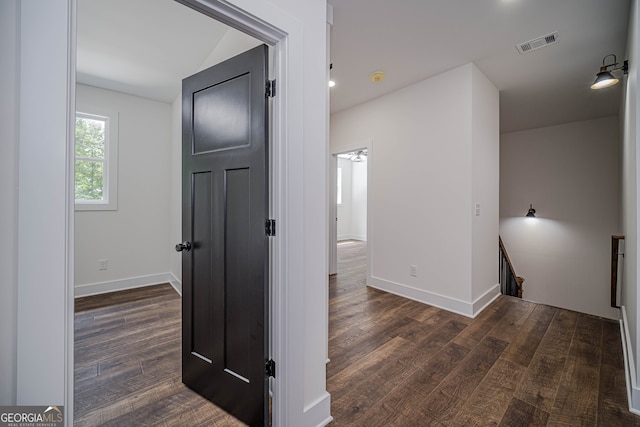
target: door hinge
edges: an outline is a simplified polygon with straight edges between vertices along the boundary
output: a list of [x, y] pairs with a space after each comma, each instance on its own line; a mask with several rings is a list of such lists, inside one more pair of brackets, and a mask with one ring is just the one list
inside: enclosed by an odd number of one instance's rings
[[276, 234], [276, 221], [273, 219], [267, 219], [265, 223], [265, 232], [267, 236], [275, 236]]
[[276, 80], [267, 80], [266, 83], [266, 96], [272, 98], [276, 96]]
[[275, 378], [275, 368], [276, 370], [275, 361], [271, 359], [266, 362], [265, 367], [265, 374], [267, 377], [271, 377]]

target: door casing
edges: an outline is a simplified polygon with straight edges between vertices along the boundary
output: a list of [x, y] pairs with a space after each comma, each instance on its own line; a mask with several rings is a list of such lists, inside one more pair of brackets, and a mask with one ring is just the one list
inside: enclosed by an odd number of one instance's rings
[[[259, 20], [244, 11], [218, 0], [174, 0], [180, 3], [213, 18], [249, 35], [273, 47], [273, 78], [277, 80], [278, 95], [274, 98], [271, 112], [272, 122], [270, 133], [271, 142], [267, 154], [270, 160], [269, 165], [270, 183], [269, 217], [278, 219], [284, 216], [279, 212], [284, 211], [287, 195], [285, 189], [287, 183], [282, 173], [287, 164], [278, 162], [283, 157], [288, 145], [286, 132], [289, 118], [286, 95], [287, 69], [283, 64], [287, 63], [289, 39], [291, 35], [276, 27]], [[281, 227], [279, 231], [280, 236], [271, 239], [270, 274], [269, 280], [272, 285], [270, 313], [271, 312], [270, 342], [271, 358], [281, 366], [286, 361], [287, 323], [287, 313], [276, 298], [283, 295], [283, 289], [287, 287], [286, 271], [283, 258], [278, 255], [286, 252], [285, 239]], [[281, 418], [287, 418], [289, 397], [285, 392], [287, 379], [280, 368], [278, 377], [271, 379], [270, 388], [273, 400], [272, 407], [272, 425], [281, 425]]]
[[[272, 358], [278, 362], [277, 378], [272, 379], [273, 406], [272, 413], [274, 425], [287, 425], [295, 421], [299, 407], [303, 407], [302, 390], [296, 379], [302, 377], [302, 368], [298, 363], [287, 363], [297, 358], [288, 348], [291, 341], [296, 341], [300, 332], [288, 325], [299, 323], [302, 319], [295, 308], [299, 301], [285, 298], [286, 291], [301, 273], [296, 266], [290, 268], [286, 261], [299, 250], [288, 243], [288, 227], [282, 225], [287, 219], [296, 217], [299, 212], [290, 207], [288, 191], [290, 176], [302, 176], [296, 168], [298, 152], [291, 154], [291, 146], [297, 141], [302, 141], [302, 115], [303, 99], [288, 100], [287, 96], [290, 78], [292, 89], [302, 91], [303, 37], [302, 25], [296, 19], [282, 13], [281, 9], [272, 5], [255, 5], [239, 0], [235, 3], [246, 4], [253, 14], [223, 0], [175, 0], [264, 42], [274, 48], [274, 77], [278, 83], [278, 95], [273, 103], [272, 145], [270, 150], [272, 194], [270, 202], [270, 217], [279, 220], [278, 235], [272, 242], [271, 272], [272, 292]], [[74, 371], [74, 302], [74, 258], [73, 233], [74, 213], [73, 198], [66, 200], [67, 238], [66, 268], [68, 272], [67, 279], [65, 328], [67, 336], [65, 341], [66, 367], [64, 398], [67, 425], [73, 425]], [[69, 44], [67, 63], [67, 94], [68, 98], [66, 117], [68, 162], [73, 165], [74, 141], [72, 130], [75, 126], [76, 44], [76, 18], [77, 0], [66, 0], [69, 17], [67, 36]], [[67, 168], [66, 178], [67, 188], [73, 189], [74, 177], [73, 168]]]

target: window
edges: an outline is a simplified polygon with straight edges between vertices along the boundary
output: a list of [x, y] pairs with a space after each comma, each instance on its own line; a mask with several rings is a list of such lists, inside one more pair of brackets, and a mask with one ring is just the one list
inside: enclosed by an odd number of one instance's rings
[[76, 112], [75, 141], [75, 202], [76, 210], [117, 210], [117, 200], [117, 113], [101, 115]]
[[342, 204], [342, 168], [338, 168], [337, 171], [337, 204], [340, 205]]

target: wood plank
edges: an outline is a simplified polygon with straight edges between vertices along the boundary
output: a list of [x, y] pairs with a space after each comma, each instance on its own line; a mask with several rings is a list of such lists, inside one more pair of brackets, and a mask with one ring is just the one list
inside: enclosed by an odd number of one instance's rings
[[597, 426], [609, 427], [610, 426], [639, 426], [640, 422], [639, 417], [629, 412], [626, 402], [627, 397], [625, 391], [626, 383], [625, 374], [623, 369], [616, 368], [608, 364], [601, 364], [600, 385], [598, 397], [598, 403]]
[[161, 299], [166, 296], [175, 297], [176, 292], [170, 284], [162, 284], [152, 286], [144, 287], [121, 291], [86, 297], [75, 298], [75, 313], [107, 307], [107, 310], [112, 310], [114, 306], [121, 304], [131, 304], [140, 301], [146, 304], [150, 302], [154, 298]]
[[368, 396], [355, 392], [348, 392], [334, 402], [332, 402], [332, 412], [337, 425], [354, 425], [366, 412], [371, 410], [376, 407], [376, 402]]
[[517, 330], [517, 334], [510, 342], [502, 357], [524, 366], [528, 366], [536, 351], [550, 323], [558, 309], [548, 306], [542, 305], [537, 305], [526, 320]]
[[507, 302], [504, 307], [505, 314], [499, 323], [490, 331], [489, 335], [502, 340], [509, 342], [513, 339], [518, 336], [518, 329], [526, 320], [532, 311], [535, 309], [536, 305], [520, 299], [512, 297], [502, 296]]
[[491, 337], [487, 337], [463, 359], [460, 363], [436, 388], [423, 402], [423, 412], [427, 415], [446, 425], [450, 425], [465, 407], [470, 397], [509, 343]]
[[500, 297], [479, 315], [466, 330], [460, 333], [453, 341], [470, 349], [472, 349], [478, 345], [485, 337], [504, 317], [507, 312], [503, 309], [507, 303], [507, 299], [503, 297]]
[[518, 426], [526, 426], [531, 427], [542, 426], [540, 427], [546, 426], [549, 419], [549, 414], [525, 402], [523, 402], [516, 398], [513, 398], [510, 403], [505, 414], [500, 423], [499, 426], [509, 427]]
[[[501, 296], [476, 318], [472, 319], [366, 287], [364, 283], [365, 265], [350, 265], [351, 261], [363, 263], [366, 245], [357, 241], [345, 245], [357, 261], [341, 259], [338, 274], [330, 280], [330, 327], [329, 353], [331, 360], [327, 367], [327, 385], [332, 401], [333, 426], [508, 426], [533, 425], [640, 426], [640, 418], [628, 412], [619, 327], [617, 323], [570, 311], [542, 306], [516, 298]], [[108, 425], [239, 426], [239, 421], [186, 388], [181, 382], [180, 323], [180, 298], [169, 285], [127, 291], [119, 295], [87, 297], [78, 302], [76, 317], [75, 419], [78, 426]], [[343, 267], [349, 272], [341, 278]]]
[[424, 406], [424, 402], [428, 397], [438, 386], [465, 358], [468, 354], [470, 350], [454, 343], [450, 343], [441, 349], [421, 367], [411, 373], [413, 374], [404, 381], [386, 397], [385, 403], [403, 413], [409, 416], [414, 413], [416, 407], [420, 408]]
[[213, 425], [244, 425], [223, 411], [185, 387], [181, 382], [180, 319], [180, 298], [169, 285], [126, 291], [112, 295], [103, 295], [83, 298], [76, 306], [81, 311], [76, 314], [75, 389], [75, 424], [80, 426], [107, 425]]
[[537, 354], [531, 363], [522, 382], [514, 394], [515, 397], [544, 411], [551, 412], [556, 398], [557, 390], [561, 381], [566, 361], [566, 356], [562, 355], [555, 356], [546, 354]]
[[386, 365], [397, 358], [406, 348], [408, 343], [402, 338], [396, 337], [358, 359], [357, 362], [349, 365], [332, 377], [332, 380], [328, 388], [329, 393], [346, 393], [348, 390], [353, 389], [354, 385], [365, 381], [369, 376], [384, 370]]
[[602, 361], [600, 362], [618, 369], [623, 369], [623, 353], [620, 329], [620, 325], [618, 322], [610, 321], [605, 321], [603, 325]]
[[537, 352], [540, 353], [555, 356], [567, 354], [573, 338], [579, 315], [577, 312], [565, 310], [557, 310], [557, 311], [538, 347]]
[[498, 425], [505, 413], [510, 403], [512, 397], [526, 370], [527, 369], [518, 364], [499, 358], [491, 368], [485, 377], [469, 399], [464, 408], [457, 417], [453, 420], [452, 425], [467, 426], [475, 426]]
[[566, 363], [561, 383], [558, 388], [554, 405], [549, 421], [553, 423], [575, 425], [596, 425], [598, 409], [601, 351], [603, 324], [602, 320], [591, 316], [580, 314], [578, 320]]

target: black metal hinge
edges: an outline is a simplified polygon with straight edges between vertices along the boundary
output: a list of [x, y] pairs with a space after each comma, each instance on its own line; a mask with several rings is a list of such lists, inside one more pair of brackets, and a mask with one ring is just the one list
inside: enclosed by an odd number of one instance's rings
[[276, 96], [276, 80], [267, 80], [266, 83], [266, 96], [272, 98]]
[[275, 236], [276, 234], [276, 223], [274, 219], [267, 219], [265, 223], [265, 232], [267, 236]]
[[266, 362], [265, 367], [265, 373], [267, 377], [271, 377], [275, 378], [275, 368], [276, 370], [275, 361], [271, 359]]

